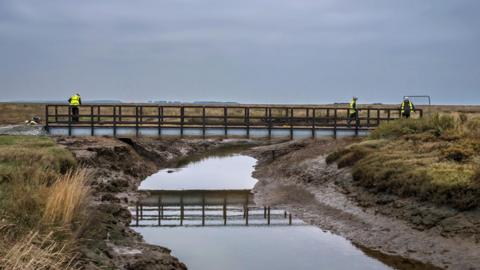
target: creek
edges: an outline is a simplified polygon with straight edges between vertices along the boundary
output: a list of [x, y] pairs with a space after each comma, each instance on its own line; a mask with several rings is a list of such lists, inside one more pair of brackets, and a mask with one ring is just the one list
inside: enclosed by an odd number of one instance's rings
[[390, 267], [371, 257], [345, 239], [304, 223], [282, 209], [255, 204], [254, 195], [251, 191], [257, 181], [252, 176], [256, 160], [247, 156], [233, 154], [219, 157], [212, 156], [190, 163], [178, 168], [163, 169], [144, 180], [139, 188], [139, 192], [148, 192], [148, 196], [138, 205], [131, 210], [134, 217], [131, 226], [142, 235], [147, 243], [168, 247], [176, 257], [186, 264], [188, 268], [196, 270], [278, 269], [391, 269]]

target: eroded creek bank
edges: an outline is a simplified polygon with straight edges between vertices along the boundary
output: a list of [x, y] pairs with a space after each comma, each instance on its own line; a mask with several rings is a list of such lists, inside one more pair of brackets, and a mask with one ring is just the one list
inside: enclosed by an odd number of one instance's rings
[[55, 137], [56, 142], [72, 151], [80, 165], [86, 168], [91, 176], [92, 197], [90, 201], [91, 218], [79, 237], [84, 241], [80, 244], [82, 267], [88, 269], [186, 269], [186, 266], [170, 254], [170, 249], [146, 244], [140, 235], [128, 227], [132, 218], [128, 209], [128, 205], [134, 205], [140, 195], [136, 192], [142, 180], [162, 168], [184, 162], [184, 158], [194, 159], [213, 151], [231, 150], [233, 148], [243, 149], [247, 145], [262, 143], [243, 140], [188, 140], [135, 138], [118, 139], [102, 137]]
[[438, 268], [459, 269], [480, 269], [480, 213], [479, 209], [463, 212], [447, 207], [440, 207], [416, 200], [401, 198], [385, 193], [373, 193], [355, 184], [352, 179], [349, 169], [337, 169], [337, 165], [326, 165], [325, 155], [337, 147], [351, 143], [353, 139], [340, 139], [338, 140], [313, 140], [295, 141], [254, 148], [248, 153], [259, 160], [253, 176], [259, 180], [254, 189], [255, 197], [259, 204], [278, 205], [287, 209], [306, 222], [344, 237], [371, 255], [398, 269], [434, 269]]
[[[437, 267], [453, 269], [478, 269], [480, 254], [479, 235], [480, 217], [478, 210], [461, 213], [451, 209], [437, 207], [412, 200], [402, 199], [385, 194], [373, 194], [354, 184], [348, 169], [338, 170], [335, 165], [328, 166], [325, 162], [325, 154], [338, 146], [351, 143], [352, 139], [333, 140], [307, 140], [278, 143], [255, 142], [259, 146], [243, 152], [259, 159], [253, 176], [259, 180], [254, 189], [255, 199], [259, 205], [277, 205], [287, 209], [306, 222], [347, 238], [370, 255], [398, 269], [433, 269]], [[74, 138], [56, 137], [56, 141], [73, 152], [80, 164], [86, 167], [92, 175], [92, 198], [90, 206], [94, 215], [82, 234], [83, 241], [81, 251], [85, 269], [186, 269], [185, 265], [172, 256], [169, 249], [146, 244], [141, 236], [128, 227], [132, 218], [128, 208], [139, 199], [137, 189], [143, 179], [163, 168], [221, 149], [235, 147], [239, 149], [254, 142], [243, 140], [216, 140], [118, 139], [97, 137]]]

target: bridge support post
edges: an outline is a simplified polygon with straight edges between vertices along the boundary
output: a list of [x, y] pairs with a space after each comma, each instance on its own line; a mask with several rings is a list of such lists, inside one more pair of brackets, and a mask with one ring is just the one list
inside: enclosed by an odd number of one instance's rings
[[162, 212], [162, 200], [161, 195], [159, 195], [158, 200], [158, 226], [161, 226]]
[[116, 137], [117, 135], [117, 112], [115, 104], [113, 107], [113, 136]]
[[135, 217], [136, 219], [136, 226], [139, 226], [139, 206], [137, 202], [136, 207]]
[[223, 207], [223, 213], [224, 225], [227, 225], [227, 211], [226, 198], [224, 198]]
[[206, 137], [206, 111], [205, 107], [202, 107], [202, 138], [205, 139]]
[[205, 226], [205, 196], [203, 193], [202, 198], [202, 226]]
[[267, 224], [270, 225], [271, 221], [271, 213], [270, 215], [271, 211], [270, 206], [268, 206], [267, 211]]
[[292, 216], [290, 212], [289, 217], [289, 225], [292, 225]]
[[315, 108], [313, 108], [312, 111], [312, 129], [311, 134], [312, 138], [313, 138], [317, 137], [315, 135], [315, 125], [316, 117]]

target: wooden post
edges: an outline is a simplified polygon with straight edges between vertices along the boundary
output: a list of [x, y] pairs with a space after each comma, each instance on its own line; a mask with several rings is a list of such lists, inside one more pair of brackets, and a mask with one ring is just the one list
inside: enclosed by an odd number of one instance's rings
[[91, 120], [90, 118], [91, 122], [91, 136], [94, 136], [94, 109], [93, 109], [94, 107], [92, 106], [90, 107], [91, 111]]
[[249, 224], [249, 208], [247, 204], [246, 209], [246, 215], [245, 222], [247, 223], [245, 223], [247, 227]]
[[203, 105], [202, 110], [202, 136], [204, 140], [206, 136], [206, 109]]
[[140, 219], [143, 220], [143, 206], [141, 203], [140, 208]]
[[312, 111], [312, 138], [315, 138], [316, 137], [315, 134], [316, 133], [315, 130], [316, 115], [315, 108], [313, 108]]
[[367, 127], [370, 127], [370, 110], [371, 112], [370, 108], [367, 108]]
[[45, 108], [45, 128], [47, 131], [48, 133], [49, 129], [49, 105], [46, 105]]
[[116, 111], [116, 107], [114, 104], [113, 109], [113, 136], [116, 137], [117, 133], [117, 128], [116, 130], [117, 123], [115, 122], [117, 122], [116, 118], [117, 120]]
[[228, 110], [226, 106], [224, 108], [224, 136], [227, 137], [228, 137], [228, 133], [227, 129], [228, 121], [227, 116], [228, 118]]
[[292, 216], [293, 215], [289, 214], [289, 225], [292, 225]]
[[271, 137], [272, 129], [272, 109], [270, 108], [268, 108], [268, 138], [271, 139], [272, 135]]
[[247, 138], [250, 138], [250, 112], [249, 107], [246, 107], [245, 110], [245, 117], [247, 132], [246, 130], [247, 134]]
[[227, 223], [227, 211], [226, 198], [224, 198], [223, 207], [223, 213], [224, 225], [228, 224]]
[[337, 108], [334, 108], [334, 138], [338, 137], [337, 136]]
[[205, 226], [205, 196], [206, 195], [202, 194], [202, 226]]
[[161, 226], [162, 206], [162, 200], [161, 195], [157, 195], [159, 196], [158, 199], [158, 226]]
[[271, 217], [270, 213], [271, 211], [270, 206], [268, 206], [267, 211], [267, 222], [269, 226], [271, 222]]
[[290, 116], [289, 121], [290, 119], [289, 123], [290, 121], [290, 138], [292, 141], [293, 137], [293, 115], [294, 111], [293, 108], [290, 108]]
[[158, 136], [161, 137], [162, 131], [161, 132], [162, 122], [161, 120], [162, 116], [162, 111], [160, 106], [158, 106], [157, 109], [157, 121], [158, 127], [157, 125], [158, 132]]
[[137, 202], [136, 206], [136, 210], [135, 214], [136, 220], [136, 226], [139, 226], [139, 206]]
[[357, 110], [355, 118], [355, 136], [358, 136], [359, 131], [360, 117], [359, 113], [361, 113]]
[[135, 123], [136, 135], [138, 138], [139, 132], [139, 113], [138, 106], [135, 106]]
[[183, 226], [184, 212], [184, 207], [183, 198], [183, 194], [180, 199], [181, 199], [180, 204], [180, 226]]
[[387, 109], [387, 122], [389, 122], [390, 121], [391, 113], [390, 109]]
[[180, 130], [180, 134], [182, 138], [184, 133], [183, 127], [184, 125], [184, 107], [182, 106], [180, 110], [180, 126], [181, 124]]
[[264, 219], [268, 218], [267, 217], [267, 208], [268, 207], [264, 206]]
[[284, 218], [287, 218], [287, 211], [284, 211]]
[[[162, 127], [163, 126], [164, 118], [164, 108], [162, 105], [160, 108], [161, 119], [160, 117], [161, 121], [160, 122], [160, 132]], [[161, 133], [160, 134], [161, 136]]]
[[72, 134], [72, 127], [71, 129], [72, 121], [72, 108], [69, 104], [68, 107], [68, 135], [71, 136]]

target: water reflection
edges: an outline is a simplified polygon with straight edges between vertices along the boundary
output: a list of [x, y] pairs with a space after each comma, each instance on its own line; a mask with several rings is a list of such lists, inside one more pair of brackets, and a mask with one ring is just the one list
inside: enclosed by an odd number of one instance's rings
[[237, 226], [241, 225], [248, 226], [258, 226], [262, 225], [267, 226], [301, 225], [304, 223], [297, 219], [293, 219], [291, 214], [284, 210], [267, 206], [259, 207], [253, 203], [253, 195], [250, 190], [156, 190], [154, 191], [148, 191], [148, 196], [140, 201], [135, 207], [131, 209], [133, 218], [131, 226], [218, 226], [222, 225]]
[[181, 168], [171, 168], [162, 170], [143, 181], [140, 189], [145, 195], [138, 205], [131, 207], [133, 218], [132, 225], [137, 232], [142, 234], [147, 243], [169, 247], [174, 254], [191, 269], [240, 269], [281, 269], [391, 269], [383, 263], [367, 256], [345, 239], [322, 231], [315, 227], [307, 225], [282, 209], [255, 204], [251, 190], [257, 181], [251, 176], [256, 160], [248, 156], [230, 155], [221, 157], [198, 158], [199, 162], [189, 163]]
[[181, 190], [202, 189], [207, 190], [242, 189], [251, 189], [255, 185], [256, 181], [251, 175], [254, 166], [257, 161], [253, 158], [248, 156], [236, 155], [224, 157], [210, 157], [199, 162], [191, 163], [182, 168], [170, 168], [164, 169], [149, 177], [141, 183], [140, 190]]

